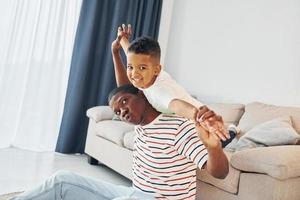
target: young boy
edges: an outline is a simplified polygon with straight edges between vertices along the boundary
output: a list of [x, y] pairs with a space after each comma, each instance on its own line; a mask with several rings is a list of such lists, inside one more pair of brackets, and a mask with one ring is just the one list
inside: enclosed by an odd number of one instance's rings
[[[203, 104], [193, 98], [174, 80], [165, 71], [161, 69], [160, 58], [160, 48], [158, 42], [150, 38], [146, 37], [137, 38], [129, 45], [128, 39], [131, 34], [131, 28], [129, 24], [127, 28], [123, 24], [118, 30], [117, 39], [112, 44], [112, 52], [115, 70], [116, 80], [118, 86], [130, 83], [141, 90], [142, 90], [144, 94], [152, 106], [157, 110], [163, 113], [174, 113], [189, 119], [200, 122], [201, 126], [208, 130], [207, 121], [202, 121], [202, 117], [199, 113], [199, 109]], [[210, 132], [214, 132], [222, 140], [222, 146], [224, 147], [236, 136], [237, 130], [232, 124], [229, 131], [224, 128], [224, 123], [222, 122], [217, 122], [212, 126]], [[126, 73], [119, 52], [121, 46], [127, 54], [127, 68]]]

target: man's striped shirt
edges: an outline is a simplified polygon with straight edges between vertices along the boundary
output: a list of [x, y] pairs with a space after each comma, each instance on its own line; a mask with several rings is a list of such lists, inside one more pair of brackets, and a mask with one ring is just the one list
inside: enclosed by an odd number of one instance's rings
[[194, 123], [192, 121], [185, 118], [174, 115], [169, 115], [161, 114], [154, 120], [151, 123], [144, 126], [136, 126], [136, 135], [134, 143], [133, 160], [133, 186], [145, 192], [153, 194], [157, 199], [195, 199], [196, 189], [196, 171], [197, 167], [202, 168], [208, 158], [208, 154], [206, 149], [197, 134]]

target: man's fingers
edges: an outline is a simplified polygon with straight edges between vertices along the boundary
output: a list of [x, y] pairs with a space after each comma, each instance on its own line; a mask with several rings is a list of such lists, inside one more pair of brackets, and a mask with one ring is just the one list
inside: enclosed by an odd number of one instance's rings
[[196, 125], [197, 131], [206, 132], [207, 132], [204, 127], [202, 127], [198, 122]]
[[209, 133], [208, 132], [200, 123], [195, 123], [195, 126], [198, 133], [201, 139], [202, 137], [207, 138]]
[[126, 25], [124, 24], [122, 24], [122, 29], [125, 33], [126, 31]]
[[223, 130], [222, 130], [224, 134], [227, 139], [230, 139], [230, 135], [228, 131], [229, 130], [227, 130], [223, 128]]
[[119, 43], [121, 41], [122, 37], [123, 36], [119, 34], [116, 39], [117, 42]]
[[118, 32], [119, 34], [123, 34], [123, 30], [122, 26], [119, 26], [118, 28]]
[[215, 116], [211, 117], [204, 121], [210, 129], [211, 130], [213, 131], [218, 130], [219, 132], [218, 136], [220, 134], [224, 136], [225, 138], [230, 139], [230, 136], [228, 131], [225, 127], [223, 122], [221, 120], [220, 122], [220, 117], [218, 116]]
[[219, 139], [222, 139], [220, 140], [226, 141], [227, 139], [226, 138], [221, 131], [217, 130], [216, 129], [213, 133], [217, 135]]
[[127, 38], [128, 39], [129, 39], [132, 33], [131, 25], [129, 24], [128, 23], [127, 28], [125, 24], [122, 24], [122, 25], [118, 27], [118, 35], [121, 35], [123, 38], [123, 36]]
[[213, 133], [210, 134], [215, 138], [215, 139], [219, 141], [220, 139], [217, 134]]

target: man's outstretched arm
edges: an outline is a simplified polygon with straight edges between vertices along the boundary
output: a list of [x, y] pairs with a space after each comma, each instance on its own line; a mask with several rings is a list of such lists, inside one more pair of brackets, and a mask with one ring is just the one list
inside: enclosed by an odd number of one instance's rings
[[222, 149], [221, 145], [220, 144], [218, 148], [207, 148], [208, 154], [208, 158], [207, 162], [204, 166], [204, 170], [205, 168], [208, 172], [209, 173], [216, 178], [225, 179], [229, 171], [229, 167], [228, 160]]
[[[216, 178], [219, 178], [224, 179], [227, 175], [229, 171], [229, 167], [228, 160], [224, 152], [223, 151], [219, 138], [215, 133], [208, 132], [204, 129], [198, 124], [196, 124], [196, 129], [201, 140], [205, 146], [207, 150], [208, 154], [208, 159], [206, 163], [203, 168], [207, 170], [210, 174]], [[220, 119], [220, 116], [213, 116], [210, 120]]]

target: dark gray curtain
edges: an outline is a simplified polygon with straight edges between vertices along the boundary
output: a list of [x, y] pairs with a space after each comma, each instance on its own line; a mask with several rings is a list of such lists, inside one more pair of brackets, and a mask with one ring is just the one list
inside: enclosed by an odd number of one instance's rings
[[[111, 54], [111, 43], [116, 37], [117, 27], [124, 23], [131, 23], [133, 30], [132, 39], [144, 35], [150, 36], [157, 39], [159, 28], [162, 4], [162, 0], [83, 0], [75, 41], [68, 84], [63, 116], [56, 148], [56, 152], [67, 153], [83, 153], [84, 151], [88, 123], [88, 119], [85, 114], [87, 109], [99, 105], [107, 105], [107, 97], [109, 92], [116, 86], [115, 82], [113, 65]], [[123, 54], [124, 63], [126, 61]]]

